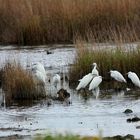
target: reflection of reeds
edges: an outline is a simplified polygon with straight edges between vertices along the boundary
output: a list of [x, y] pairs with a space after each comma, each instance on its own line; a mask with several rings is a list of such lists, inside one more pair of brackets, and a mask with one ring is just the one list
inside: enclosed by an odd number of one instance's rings
[[[107, 46], [103, 48], [102, 45], [99, 49], [99, 47], [92, 49], [93, 46], [90, 44], [91, 47], [85, 47], [89, 45], [83, 42], [77, 42], [76, 46], [77, 52], [77, 54], [74, 65], [70, 70], [70, 83], [75, 82], [77, 82], [79, 78], [80, 79], [85, 75], [90, 72], [91, 72], [92, 68], [91, 64], [94, 62], [96, 62], [99, 68], [99, 72], [104, 78], [104, 80], [109, 80], [110, 82], [110, 77], [108, 72], [111, 70], [117, 70], [121, 72], [122, 74], [126, 74], [129, 71], [133, 71], [137, 73], [140, 77], [140, 50], [139, 46], [137, 49], [133, 48], [133, 46], [128, 47], [125, 48], [123, 43], [116, 44], [116, 48], [110, 47], [112, 48], [107, 49]], [[125, 77], [127, 76], [125, 75], [124, 75]]]
[[68, 42], [72, 42], [78, 35], [85, 39], [92, 35], [94, 36], [95, 41], [105, 41], [112, 40], [112, 36], [116, 36], [117, 39], [124, 38], [126, 41], [128, 36], [134, 41], [135, 37], [140, 38], [140, 1], [136, 0], [87, 0], [89, 1], [83, 0], [48, 0], [4, 0], [0, 0], [0, 42], [5, 43], [17, 43], [25, 45], [30, 44], [34, 45], [40, 44], [51, 43]]
[[10, 62], [6, 63], [4, 67], [3, 67], [1, 71], [2, 77], [2, 87], [5, 93], [6, 103], [10, 103], [13, 100], [29, 100], [38, 99], [43, 97], [46, 95], [41, 91], [40, 91], [37, 89], [35, 81], [34, 82], [32, 74], [23, 69], [20, 64], [12, 63], [8, 63]]

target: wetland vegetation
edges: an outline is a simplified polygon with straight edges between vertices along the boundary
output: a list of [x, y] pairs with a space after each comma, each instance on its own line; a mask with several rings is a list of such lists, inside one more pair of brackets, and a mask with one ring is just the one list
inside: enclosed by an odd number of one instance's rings
[[134, 136], [129, 134], [125, 136], [121, 136], [119, 135], [112, 137], [106, 137], [102, 138], [101, 136], [88, 136], [82, 137], [78, 135], [69, 135], [71, 134], [64, 135], [58, 134], [60, 135], [54, 135], [56, 136], [50, 135], [48, 135], [44, 137], [40, 136], [39, 138], [39, 136], [34, 139], [37, 140], [127, 140], [127, 139], [131, 140], [135, 140], [135, 137]]
[[33, 77], [33, 74], [29, 71], [25, 70], [21, 65], [20, 63], [13, 62], [7, 61], [5, 65], [1, 68], [0, 72], [1, 76], [1, 84], [2, 88], [5, 93], [5, 101], [7, 105], [12, 103], [15, 100], [31, 100], [43, 98], [46, 96], [42, 89], [42, 87], [37, 86], [36, 82]]
[[[140, 77], [140, 46], [139, 42], [140, 38], [140, 0], [51, 0], [0, 0], [0, 45], [16, 44], [17, 48], [12, 50], [13, 45], [9, 50], [1, 49], [0, 54], [1, 67], [0, 68], [0, 84], [2, 88], [1, 94], [5, 96], [3, 100], [0, 96], [0, 101], [6, 100], [6, 104], [12, 105], [4, 110], [2, 105], [0, 111], [0, 122], [2, 125], [0, 135], [8, 136], [12, 134], [31, 135], [39, 132], [44, 133], [48, 128], [52, 132], [58, 132], [60, 135], [53, 135], [41, 136], [34, 139], [45, 140], [100, 140], [100, 137], [90, 137], [102, 130], [106, 136], [111, 136], [118, 135], [114, 139], [118, 140], [129, 139], [134, 139], [134, 136], [139, 137], [139, 124], [128, 124], [127, 119], [131, 122], [133, 118], [136, 119], [140, 117], [139, 109], [140, 101], [139, 103], [140, 93], [138, 89], [125, 90], [129, 83], [131, 87], [133, 83], [128, 81], [126, 73], [133, 70]], [[92, 71], [92, 65], [95, 61], [99, 68], [99, 74], [103, 77], [103, 81], [107, 86], [101, 85], [101, 91], [97, 99], [90, 91], [88, 99], [83, 93], [81, 97], [75, 89], [80, 78]], [[44, 89], [38, 87], [38, 85], [34, 79], [30, 68], [26, 69], [29, 61], [33, 62], [42, 62], [45, 71], [48, 75], [50, 79], [44, 80], [48, 85], [48, 92], [55, 95], [55, 97], [50, 96], [48, 101]], [[111, 70], [119, 70], [127, 80], [128, 83], [120, 86], [122, 90], [114, 91], [115, 85], [108, 72]], [[62, 90], [58, 90], [51, 84], [52, 76], [57, 73], [62, 74], [61, 81]], [[50, 46], [50, 49], [42, 48], [38, 45], [55, 44], [74, 44], [75, 48], [69, 48], [65, 47], [57, 49]], [[21, 58], [18, 63], [14, 62], [2, 62], [4, 58], [9, 56], [8, 51], [16, 56], [18, 53]], [[83, 136], [71, 135], [61, 135], [61, 134], [66, 131], [81, 134]], [[127, 114], [123, 113], [128, 107], [133, 111], [128, 118]], [[30, 100], [31, 106], [25, 107], [24, 100]], [[23, 102], [22, 107], [14, 105], [15, 101]], [[31, 103], [34, 100], [38, 100], [35, 105]], [[62, 102], [67, 98], [69, 103]], [[69, 88], [69, 84], [75, 86]], [[129, 133], [133, 135], [123, 136]], [[111, 139], [108, 137], [102, 140]], [[15, 50], [20, 47], [23, 49]], [[22, 48], [24, 45], [28, 46]], [[67, 58], [69, 55], [69, 61]], [[26, 66], [23, 66], [25, 62]]]
[[0, 0], [0, 40], [1, 44], [9, 44], [30, 45], [34, 45], [54, 43], [72, 43], [78, 36], [87, 40], [91, 35], [96, 42], [104, 42], [113, 41], [116, 39], [123, 39], [126, 41], [135, 41], [140, 39], [140, 5], [140, 1], [136, 0], [90, 0], [86, 1], [86, 0], [53, 0], [54, 1], [46, 0], [13, 0]]
[[107, 82], [111, 81], [111, 78], [109, 72], [111, 70], [117, 70], [121, 72], [125, 77], [128, 81], [127, 73], [130, 71], [132, 71], [136, 72], [140, 77], [140, 50], [139, 43], [133, 44], [129, 44], [121, 42], [115, 43], [115, 45], [99, 44], [90, 44], [87, 42], [81, 41], [77, 41], [75, 45], [76, 47], [76, 57], [74, 63], [75, 64], [71, 67], [69, 72], [70, 76], [70, 83], [72, 83], [76, 82], [83, 77], [83, 76], [92, 71], [92, 65], [95, 61], [96, 62], [98, 66], [99, 74], [105, 78], [103, 80]]

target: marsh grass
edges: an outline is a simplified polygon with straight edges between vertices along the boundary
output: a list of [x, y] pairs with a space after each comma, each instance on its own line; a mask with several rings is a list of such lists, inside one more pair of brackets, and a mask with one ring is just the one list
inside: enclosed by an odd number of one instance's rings
[[[96, 62], [99, 68], [99, 73], [102, 77], [103, 75], [103, 81], [107, 82], [111, 82], [112, 81], [108, 72], [111, 70], [117, 70], [121, 72], [128, 81], [128, 79], [126, 74], [128, 71], [132, 71], [138, 74], [139, 77], [140, 75], [140, 49], [138, 45], [137, 48], [134, 48], [134, 46], [129, 44], [129, 48], [128, 46], [126, 47], [127, 44], [123, 43], [115, 44], [116, 47], [115, 48], [111, 46], [110, 49], [106, 44], [105, 44], [102, 46], [95, 48], [93, 43], [93, 45], [83, 42], [77, 42], [76, 44], [76, 48], [77, 52], [75, 61], [73, 67], [71, 67], [70, 72], [70, 83], [77, 83], [77, 81], [83, 77], [83, 76], [92, 71], [92, 66], [90, 65], [94, 63], [92, 62]], [[107, 46], [105, 47], [104, 47], [105, 45]]]
[[39, 136], [34, 139], [37, 140], [101, 140], [101, 138], [100, 137], [96, 137], [96, 136], [91, 137], [85, 136], [87, 137], [81, 137], [77, 135], [73, 135], [69, 134], [65, 135], [58, 134], [56, 135], [52, 136], [54, 135], [48, 135], [44, 137], [40, 136], [39, 138]]
[[103, 137], [99, 135], [100, 136], [84, 136], [83, 138], [83, 136], [68, 134], [64, 135], [60, 134], [56, 134], [56, 135], [39, 136], [38, 136], [33, 140], [127, 140], [125, 139], [135, 140], [135, 137], [134, 136], [129, 134], [125, 136], [118, 135], [111, 137]]
[[0, 0], [0, 43], [11, 43], [23, 45], [34, 45], [50, 43], [73, 43], [73, 41], [77, 36], [81, 36], [81, 38], [88, 39], [90, 35], [94, 36], [94, 40], [97, 42], [103, 42], [113, 40], [112, 36], [116, 36], [118, 39], [122, 38], [126, 40], [131, 36], [131, 41], [135, 41], [135, 37], [140, 38], [140, 1], [138, 0], [77, 0], [43, 0]]
[[7, 62], [3, 68], [1, 70], [2, 77], [1, 79], [2, 83], [2, 87], [5, 93], [5, 99], [7, 104], [9, 104], [14, 100], [30, 100], [39, 99], [45, 97], [45, 93], [41, 90], [38, 89], [36, 83], [33, 78], [32, 74], [24, 69], [23, 69], [21, 65], [16, 63], [17, 62]]
[[55, 136], [49, 135], [44, 137], [40, 136], [39, 138], [39, 135], [36, 139], [35, 137], [35, 140], [79, 140], [79, 137], [78, 136], [66, 135], [68, 136], [57, 135]]

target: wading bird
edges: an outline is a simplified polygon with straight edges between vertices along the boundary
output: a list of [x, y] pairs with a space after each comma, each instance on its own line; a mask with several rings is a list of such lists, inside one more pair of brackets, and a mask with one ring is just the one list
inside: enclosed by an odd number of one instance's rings
[[99, 85], [102, 81], [102, 76], [98, 76], [94, 77], [89, 86], [89, 90], [96, 90], [94, 89], [98, 88]]
[[110, 70], [110, 76], [116, 80], [120, 82], [125, 82], [126, 84], [126, 81], [122, 74], [119, 72], [115, 70]]
[[42, 64], [39, 62], [38, 62], [34, 64], [33, 63], [32, 70], [37, 70], [41, 72], [45, 77], [46, 79], [46, 72], [44, 67], [43, 64]]
[[97, 69], [97, 64], [95, 63], [92, 64], [94, 67], [92, 71], [92, 74], [95, 76], [99, 76], [99, 73]]
[[81, 79], [79, 80], [80, 82], [77, 87], [76, 90], [80, 90], [81, 88], [85, 88], [90, 82], [93, 78], [94, 77], [92, 73], [90, 73], [86, 75]]
[[55, 87], [58, 88], [58, 84], [60, 84], [61, 80], [61, 79], [60, 75], [56, 74], [55, 74], [52, 79], [52, 82]]
[[76, 89], [76, 90], [80, 90], [81, 88], [85, 88], [91, 81], [94, 77], [99, 75], [99, 73], [97, 69], [97, 64], [95, 63], [92, 64], [94, 67], [92, 71], [93, 72], [86, 75], [81, 79], [79, 80], [80, 82]]
[[136, 73], [129, 71], [131, 72], [126, 73], [128, 74], [128, 78], [131, 79], [132, 83], [136, 86], [140, 88], [140, 80]]
[[93, 90], [92, 91], [92, 92], [96, 99], [98, 99], [100, 91], [99, 87], [98, 87]]
[[39, 84], [45, 86], [45, 77], [43, 73], [37, 70], [35, 70], [34, 73], [34, 78], [38, 85]]

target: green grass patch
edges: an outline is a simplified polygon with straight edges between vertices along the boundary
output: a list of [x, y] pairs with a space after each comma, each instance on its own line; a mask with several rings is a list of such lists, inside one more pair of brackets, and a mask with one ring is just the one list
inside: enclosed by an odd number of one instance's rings
[[67, 135], [65, 136], [61, 135], [51, 136], [53, 135], [48, 135], [44, 137], [41, 136], [34, 139], [37, 140], [79, 140], [80, 139], [79, 136]]
[[94, 136], [86, 136], [72, 135], [69, 134], [65, 135], [58, 134], [56, 135], [52, 135], [42, 136], [38, 136], [33, 140], [124, 140], [128, 139], [131, 140], [135, 140], [135, 137], [134, 136], [129, 134], [125, 136], [115, 135], [117, 136], [109, 137]]
[[42, 137], [44, 136], [38, 136], [34, 139], [37, 140], [101, 140], [101, 138], [94, 136], [93, 137], [87, 136], [83, 137], [76, 135], [69, 135], [71, 134], [63, 135], [60, 134], [56, 135], [52, 136], [54, 135], [49, 135]]

